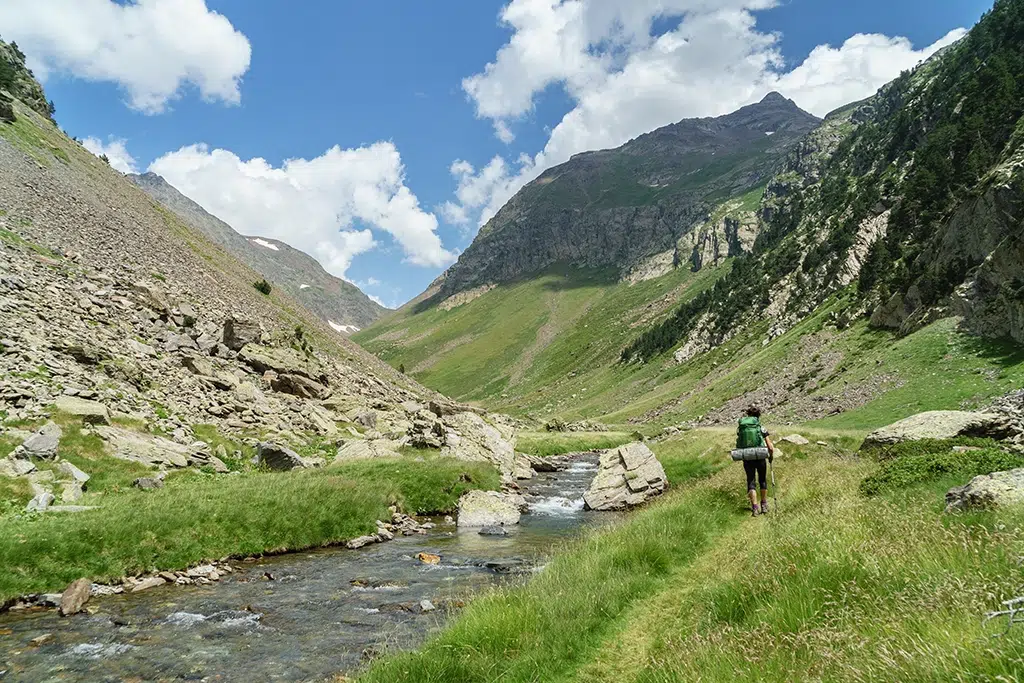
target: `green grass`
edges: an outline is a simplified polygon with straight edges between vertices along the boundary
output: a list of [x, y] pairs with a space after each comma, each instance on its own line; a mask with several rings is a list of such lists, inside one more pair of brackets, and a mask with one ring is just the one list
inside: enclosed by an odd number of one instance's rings
[[284, 473], [248, 473], [226, 476], [183, 473], [169, 476], [165, 488], [150, 492], [132, 490], [103, 494], [100, 509], [71, 515], [49, 515], [0, 519], [0, 601], [27, 593], [60, 591], [72, 580], [84, 576], [103, 581], [145, 571], [185, 567], [200, 561], [234, 555], [257, 554], [273, 550], [310, 548], [338, 542], [373, 531], [375, 520], [389, 518], [388, 505], [396, 503], [413, 512], [453, 512], [460, 494], [470, 488], [497, 488], [499, 476], [489, 465], [438, 459], [420, 462], [404, 460], [355, 462], [325, 470]]
[[[879, 452], [882, 462], [879, 470], [862, 481], [859, 489], [866, 495], [876, 495], [884, 492], [901, 491], [938, 481], [950, 486], [966, 482], [979, 475], [1024, 467], [1024, 455], [1005, 451], [995, 442], [976, 439], [959, 439], [952, 441], [926, 441], [901, 444]], [[958, 445], [972, 449], [965, 452], [954, 452], [953, 447]]]
[[614, 448], [635, 440], [632, 434], [623, 432], [520, 432], [517, 437], [516, 447], [518, 451], [531, 455], [544, 457], [562, 454]]
[[[1024, 628], [993, 639], [1003, 624], [983, 626], [982, 614], [1019, 593], [1023, 574], [1018, 560], [1024, 550], [1024, 512], [1017, 510], [949, 516], [942, 512], [943, 483], [936, 479], [906, 491], [866, 498], [858, 492], [858, 483], [880, 467], [874, 460], [855, 457], [849, 445], [857, 441], [856, 434], [830, 435], [837, 450], [813, 446], [789, 449], [776, 462], [782, 512], [768, 518], [751, 519], [745, 511], [741, 471], [723, 455], [732, 437], [728, 430], [693, 432], [675, 441], [656, 444], [668, 470], [685, 471], [707, 449], [721, 453], [709, 478], [686, 481], [655, 503], [620, 523], [573, 544], [526, 586], [494, 591], [476, 600], [444, 631], [415, 653], [394, 655], [372, 666], [363, 681], [540, 681], [633, 682], [775, 680], [879, 681], [1015, 680], [1024, 656]], [[817, 439], [828, 433], [799, 430]]]
[[[207, 424], [203, 425], [193, 425], [192, 430], [197, 440], [207, 443], [214, 453], [219, 446], [223, 446], [228, 455], [222, 459], [231, 471], [242, 470], [255, 454], [255, 448], [249, 446], [242, 442], [222, 434], [215, 425]], [[240, 451], [242, 455], [237, 459], [233, 455], [236, 451]]]

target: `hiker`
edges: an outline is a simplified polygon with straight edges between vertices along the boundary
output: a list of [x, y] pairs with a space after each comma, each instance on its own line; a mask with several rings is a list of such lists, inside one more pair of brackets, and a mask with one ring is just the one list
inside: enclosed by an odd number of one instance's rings
[[[757, 406], [751, 406], [746, 410], [746, 415], [739, 420], [737, 432], [737, 449], [746, 449], [767, 448], [767, 460], [763, 458], [743, 461], [747, 484], [747, 490], [753, 516], [768, 514], [769, 510], [767, 500], [767, 476], [768, 462], [773, 461], [774, 453], [774, 447], [771, 441], [769, 432], [760, 423], [761, 411]], [[760, 493], [760, 507], [758, 507], [757, 491], [759, 487]]]

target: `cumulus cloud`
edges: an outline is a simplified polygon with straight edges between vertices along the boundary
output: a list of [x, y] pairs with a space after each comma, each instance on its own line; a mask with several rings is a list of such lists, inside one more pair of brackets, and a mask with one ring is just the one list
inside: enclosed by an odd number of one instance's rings
[[86, 137], [81, 144], [90, 152], [98, 157], [103, 156], [107, 157], [111, 167], [122, 173], [128, 174], [137, 172], [136, 161], [133, 156], [129, 153], [124, 139], [109, 137], [106, 143], [94, 137]]
[[163, 176], [169, 183], [241, 232], [281, 240], [316, 257], [329, 272], [343, 278], [354, 257], [378, 246], [374, 230], [389, 234], [403, 250], [406, 262], [419, 266], [441, 267], [453, 262], [455, 255], [444, 248], [437, 232], [438, 218], [422, 209], [416, 196], [404, 185], [404, 168], [398, 151], [391, 142], [384, 142], [349, 150], [335, 146], [314, 160], [293, 159], [276, 168], [260, 157], [245, 161], [229, 151], [200, 144], [179, 149], [154, 161], [149, 170]]
[[[481, 118], [492, 120], [498, 139], [506, 140], [510, 123], [532, 112], [536, 98], [549, 87], [562, 86], [573, 102], [573, 107], [553, 129], [542, 151], [511, 163], [497, 156], [484, 169], [467, 171], [465, 162], [456, 163], [451, 170], [457, 184], [457, 200], [443, 206], [442, 216], [455, 223], [486, 223], [515, 192], [545, 170], [582, 151], [616, 147], [641, 134], [684, 118], [723, 115], [777, 90], [815, 114], [822, 115], [842, 105], [868, 96], [889, 80], [963, 36], [963, 29], [954, 31], [932, 45], [916, 50], [908, 39], [856, 34], [839, 47], [817, 46], [801, 64], [789, 69], [778, 46], [782, 36], [758, 30], [755, 11], [773, 8], [776, 0], [512, 0], [500, 16], [514, 33], [483, 71], [464, 80], [463, 86]], [[672, 28], [655, 36], [653, 27], [657, 19]]]
[[233, 27], [227, 18], [209, 9], [204, 0], [137, 0], [125, 2], [110, 0], [33, 0], [25, 2], [0, 2], [0, 24], [5, 38], [16, 40], [29, 57], [31, 66], [44, 78], [49, 71], [65, 72], [87, 80], [116, 82], [125, 90], [130, 107], [148, 113], [160, 113], [188, 83], [196, 87], [203, 98], [237, 105], [240, 100], [240, 82], [250, 65], [251, 47], [247, 38]]

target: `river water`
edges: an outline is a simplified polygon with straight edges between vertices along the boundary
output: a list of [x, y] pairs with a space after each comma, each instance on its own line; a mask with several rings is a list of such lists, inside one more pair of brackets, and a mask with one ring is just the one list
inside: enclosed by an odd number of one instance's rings
[[[440, 520], [429, 536], [415, 535], [354, 551], [337, 549], [292, 554], [236, 565], [240, 569], [209, 586], [159, 587], [138, 594], [96, 598], [88, 604], [93, 613], [62, 619], [53, 610], [0, 614], [0, 681], [50, 682], [161, 681], [315, 681], [360, 668], [368, 659], [389, 650], [414, 648], [455, 613], [466, 598], [486, 587], [528, 579], [559, 544], [577, 535], [582, 528], [608, 519], [607, 514], [584, 512], [582, 496], [596, 472], [597, 456], [580, 455], [568, 471], [542, 475], [527, 483], [531, 510], [507, 536], [480, 536], [476, 530], [459, 529]], [[426, 565], [414, 558], [420, 551], [442, 556], [439, 565]], [[39, 646], [30, 642], [46, 633], [51, 638]]]

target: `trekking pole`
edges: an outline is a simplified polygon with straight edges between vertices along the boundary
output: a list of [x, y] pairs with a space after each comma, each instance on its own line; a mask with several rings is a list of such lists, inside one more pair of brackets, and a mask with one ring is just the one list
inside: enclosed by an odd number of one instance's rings
[[772, 459], [769, 459], [769, 468], [771, 477], [773, 500], [775, 510], [776, 514], [779, 511], [777, 499], [777, 485], [775, 479], [773, 466]]

